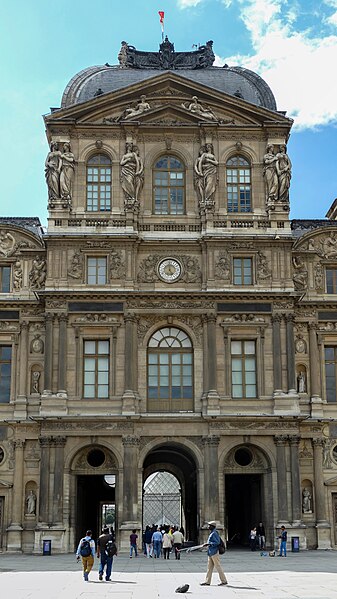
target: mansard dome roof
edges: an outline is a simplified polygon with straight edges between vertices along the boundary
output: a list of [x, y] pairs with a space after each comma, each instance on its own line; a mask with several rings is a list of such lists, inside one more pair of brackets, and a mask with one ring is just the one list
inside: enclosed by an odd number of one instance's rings
[[[158, 53], [136, 51], [134, 47], [122, 42], [122, 47], [126, 48], [124, 61], [119, 57], [120, 64], [116, 66], [106, 65], [89, 67], [76, 74], [70, 81], [63, 94], [61, 107], [64, 108], [91, 100], [96, 96], [119, 90], [138, 83], [153, 79], [164, 72], [173, 72], [177, 76], [242, 99], [252, 104], [276, 111], [277, 107], [273, 93], [265, 81], [257, 74], [245, 68], [235, 66], [213, 67], [214, 56], [211, 41], [194, 52], [174, 52], [174, 46], [167, 39], [161, 45]], [[165, 44], [170, 46], [165, 55], [163, 48]]]

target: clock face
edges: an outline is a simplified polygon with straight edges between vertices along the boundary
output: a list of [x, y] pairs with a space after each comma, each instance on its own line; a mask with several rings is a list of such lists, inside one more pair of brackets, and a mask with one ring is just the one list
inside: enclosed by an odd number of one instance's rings
[[160, 277], [167, 282], [174, 282], [180, 277], [181, 273], [181, 267], [180, 263], [176, 260], [172, 258], [168, 258], [163, 260], [159, 263], [158, 272]]

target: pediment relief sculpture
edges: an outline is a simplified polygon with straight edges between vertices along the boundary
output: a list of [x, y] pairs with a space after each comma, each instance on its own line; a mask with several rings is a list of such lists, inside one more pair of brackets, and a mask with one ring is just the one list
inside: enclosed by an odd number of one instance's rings
[[72, 194], [72, 188], [75, 166], [75, 157], [71, 150], [70, 144], [66, 141], [62, 146], [62, 150], [58, 142], [52, 141], [50, 145], [50, 149], [45, 162], [45, 176], [48, 189], [49, 207], [54, 208], [59, 201], [63, 207], [67, 207], [71, 206]]
[[197, 96], [193, 96], [192, 101], [188, 104], [181, 103], [181, 106], [186, 110], [201, 117], [202, 120], [219, 121], [211, 108], [200, 103]]
[[21, 249], [26, 249], [30, 248], [33, 249], [38, 247], [38, 243], [31, 242], [24, 239], [19, 234], [15, 233], [15, 235], [4, 229], [0, 229], [0, 256], [8, 258], [16, 254]]
[[147, 111], [151, 110], [151, 108], [150, 104], [146, 101], [146, 96], [141, 94], [140, 98], [140, 102], [139, 100], [135, 107], [127, 107], [122, 114], [120, 118], [122, 120], [135, 120], [142, 114]]
[[295, 249], [299, 249], [302, 251], [314, 252], [321, 258], [328, 260], [335, 260], [337, 257], [337, 231], [333, 230], [328, 233], [323, 233], [315, 236], [309, 239], [304, 239], [303, 241], [299, 241]]

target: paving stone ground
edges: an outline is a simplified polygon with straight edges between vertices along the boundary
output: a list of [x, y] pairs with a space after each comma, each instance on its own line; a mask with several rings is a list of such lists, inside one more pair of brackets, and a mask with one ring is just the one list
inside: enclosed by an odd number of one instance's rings
[[310, 551], [288, 554], [287, 558], [273, 558], [260, 556], [259, 552], [232, 550], [227, 552], [221, 559], [229, 584], [224, 587], [218, 587], [218, 573], [213, 574], [212, 585], [208, 587], [201, 587], [199, 583], [203, 581], [206, 571], [207, 555], [204, 551], [184, 554], [180, 560], [146, 559], [143, 555], [131, 559], [125, 554], [119, 554], [114, 561], [112, 582], [98, 581], [98, 560], [96, 559], [88, 584], [83, 581], [80, 565], [73, 554], [44, 556], [0, 554], [0, 599], [165, 599], [183, 596], [175, 593], [177, 587], [186, 583], [190, 585], [186, 598], [191, 599], [218, 599], [224, 596], [228, 599], [337, 599], [337, 551]]

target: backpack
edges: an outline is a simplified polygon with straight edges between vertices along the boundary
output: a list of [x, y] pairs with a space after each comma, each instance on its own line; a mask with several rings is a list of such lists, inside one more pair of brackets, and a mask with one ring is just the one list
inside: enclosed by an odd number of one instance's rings
[[226, 549], [225, 543], [224, 542], [220, 536], [220, 539], [219, 549], [219, 554], [221, 555], [225, 553]]
[[110, 558], [114, 557], [117, 553], [117, 547], [114, 541], [112, 540], [108, 540], [105, 546], [105, 551], [106, 555]]
[[80, 550], [80, 554], [82, 557], [86, 557], [90, 556], [92, 552], [91, 549], [89, 540], [83, 539], [81, 543]]

